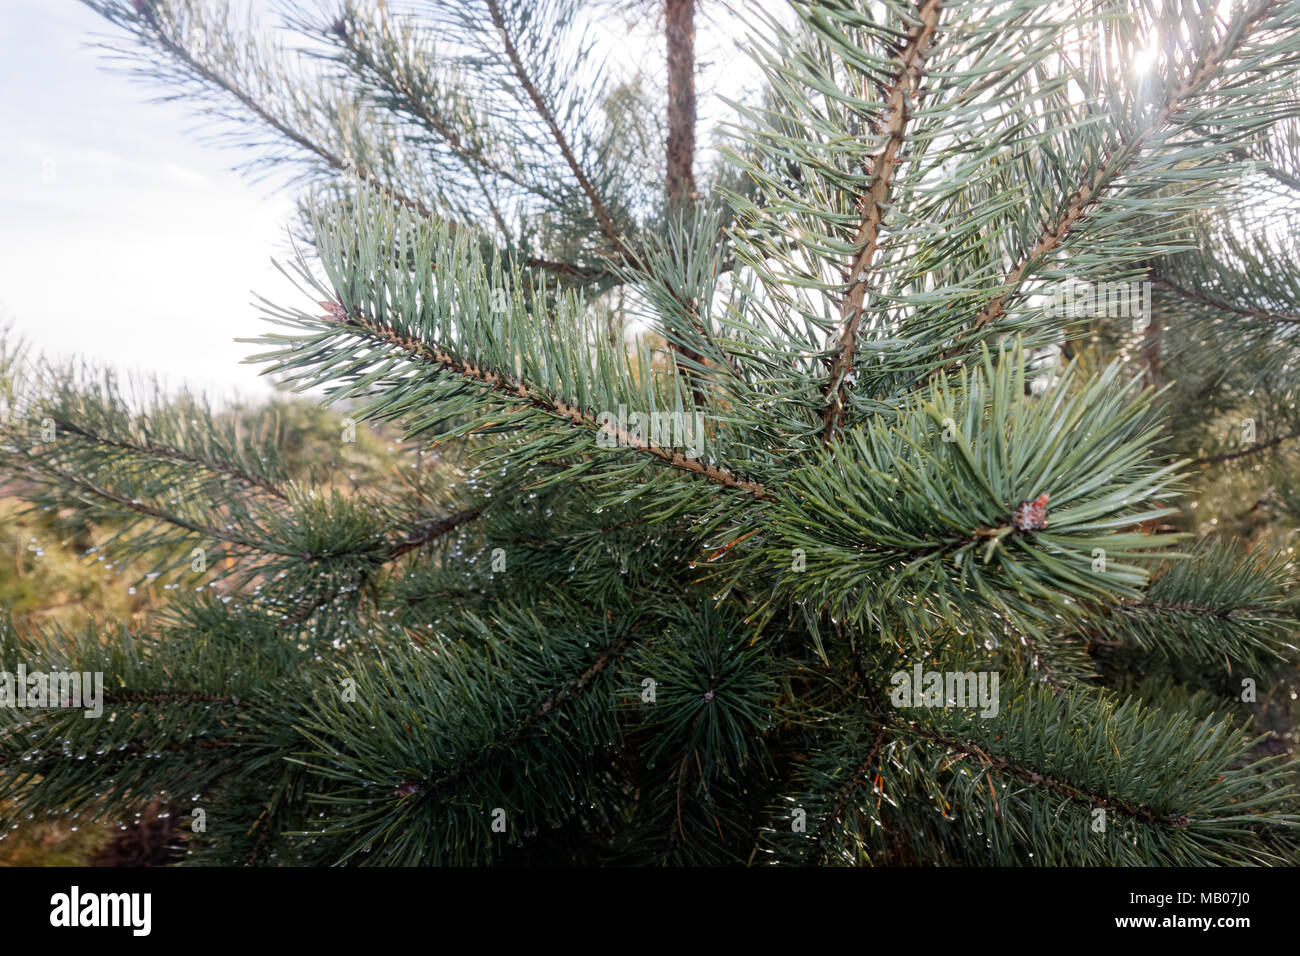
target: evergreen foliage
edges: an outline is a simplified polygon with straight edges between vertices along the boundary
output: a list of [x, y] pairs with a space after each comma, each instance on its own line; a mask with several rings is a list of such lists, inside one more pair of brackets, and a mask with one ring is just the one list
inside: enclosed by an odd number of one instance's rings
[[[615, 76], [578, 0], [279, 4], [294, 49], [256, 22], [206, 0], [86, 0], [115, 30], [109, 45], [132, 71], [196, 108], [259, 174], [286, 168], [303, 183], [298, 252], [262, 303], [270, 326], [254, 359], [286, 386], [344, 403], [356, 434], [391, 421], [421, 453], [343, 484], [327, 470], [292, 472], [276, 418], [223, 419], [196, 397], [133, 396], [110, 376], [16, 359], [0, 450], [26, 501], [66, 527], [111, 527], [100, 549], [177, 587], [158, 614], [81, 630], [9, 625], [0, 641], [0, 670], [103, 672], [105, 714], [0, 707], [0, 806], [116, 820], [158, 795], [208, 821], [188, 836], [188, 862], [214, 864], [1130, 865], [1293, 864], [1299, 860], [1297, 772], [1259, 702], [1285, 699], [1298, 654], [1289, 525], [1198, 542], [1197, 495], [1231, 496], [1213, 469], [1272, 459], [1278, 513], [1300, 515], [1300, 493], [1285, 470], [1294, 437], [1300, 273], [1295, 257], [1300, 1], [1286, 0], [798, 0], [763, 6], [749, 50], [764, 91], [735, 109], [726, 151], [698, 180], [681, 153], [696, 107], [679, 65], [690, 53], [691, 0], [665, 4], [668, 94]], [[1104, 304], [1149, 281], [1143, 323]]]

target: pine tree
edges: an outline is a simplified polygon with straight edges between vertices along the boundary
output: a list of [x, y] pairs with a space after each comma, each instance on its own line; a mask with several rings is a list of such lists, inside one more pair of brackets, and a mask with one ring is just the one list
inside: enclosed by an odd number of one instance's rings
[[[667, 0], [662, 10], [667, 86], [614, 79], [586, 26], [608, 8], [566, 0], [283, 5], [283, 34], [202, 0], [85, 0], [116, 30], [110, 45], [132, 70], [194, 106], [263, 173], [284, 167], [303, 186], [290, 288], [268, 293], [258, 362], [282, 382], [348, 408], [341, 435], [393, 422], [418, 452], [388, 481], [289, 476], [276, 422], [239, 429], [194, 398], [136, 397], [110, 376], [45, 364], [18, 368], [2, 437], [4, 467], [53, 521], [112, 528], [101, 549], [172, 591], [166, 610], [141, 627], [110, 621], [84, 631], [7, 627], [0, 652], [6, 670], [103, 672], [104, 716], [63, 708], [1, 710], [0, 797], [21, 812], [114, 820], [159, 797], [190, 822], [189, 862], [252, 864], [1269, 864], [1298, 862], [1296, 772], [1258, 718], [1296, 665], [1293, 565], [1284, 542], [1203, 535], [1193, 508], [1228, 459], [1286, 461], [1294, 426], [1300, 270], [1294, 256], [1300, 7], [1296, 0], [804, 0], [754, 9], [747, 50], [763, 79], [762, 95], [733, 107], [717, 163], [696, 156], [695, 0]], [[1269, 495], [1300, 512], [1300, 492], [1281, 469]]]

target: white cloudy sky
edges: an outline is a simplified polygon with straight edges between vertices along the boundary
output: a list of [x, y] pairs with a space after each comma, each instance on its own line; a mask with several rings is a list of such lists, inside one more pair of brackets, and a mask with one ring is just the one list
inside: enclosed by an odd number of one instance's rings
[[9, 148], [0, 152], [0, 311], [27, 341], [48, 354], [85, 357], [122, 367], [163, 373], [168, 381], [220, 392], [260, 393], [270, 388], [253, 367], [239, 363], [253, 349], [232, 339], [258, 334], [263, 326], [250, 302], [250, 289], [275, 290], [283, 282], [269, 261], [279, 251], [292, 203], [268, 183], [252, 184], [228, 170], [233, 154], [199, 145], [186, 131], [194, 125], [179, 105], [144, 102], [156, 91], [104, 70], [86, 39], [101, 23], [88, 9], [67, 0], [5, 0], [0, 9], [0, 122]]
[[[292, 207], [289, 195], [267, 182], [253, 183], [229, 170], [240, 158], [233, 151], [202, 145], [194, 134], [195, 122], [182, 105], [146, 102], [160, 90], [104, 69], [98, 52], [89, 45], [91, 34], [109, 29], [91, 11], [72, 0], [1, 0], [0, 13], [0, 124], [9, 148], [0, 151], [0, 317], [36, 348], [52, 356], [75, 356], [128, 369], [159, 373], [172, 385], [186, 384], [218, 395], [267, 394], [269, 385], [255, 366], [240, 364], [255, 348], [234, 339], [257, 335], [265, 328], [252, 301], [254, 291], [276, 300], [293, 294], [269, 260], [285, 256], [285, 231]], [[754, 75], [733, 47], [744, 26], [713, 7], [714, 26], [701, 22], [702, 92], [740, 93], [739, 80]], [[613, 21], [608, 27], [629, 61], [646, 55], [648, 38]], [[717, 100], [704, 101], [702, 121], [718, 111]]]

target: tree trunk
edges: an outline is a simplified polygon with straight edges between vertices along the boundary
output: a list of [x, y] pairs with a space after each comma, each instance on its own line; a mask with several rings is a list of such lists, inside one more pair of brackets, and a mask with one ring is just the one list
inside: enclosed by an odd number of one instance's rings
[[665, 9], [668, 76], [668, 120], [666, 189], [670, 209], [677, 210], [690, 207], [695, 197], [694, 161], [696, 110], [694, 79], [694, 0], [666, 0]]

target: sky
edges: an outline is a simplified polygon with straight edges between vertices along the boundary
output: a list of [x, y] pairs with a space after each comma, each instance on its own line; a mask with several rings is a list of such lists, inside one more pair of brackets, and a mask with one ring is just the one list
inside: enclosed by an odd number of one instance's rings
[[[219, 400], [268, 395], [272, 387], [255, 366], [240, 363], [258, 348], [234, 339], [255, 336], [267, 328], [253, 302], [255, 292], [273, 301], [293, 301], [297, 296], [270, 260], [287, 258], [286, 226], [292, 214], [291, 194], [268, 181], [253, 182], [230, 169], [247, 155], [198, 142], [196, 119], [179, 103], [149, 103], [161, 90], [107, 69], [91, 35], [112, 28], [76, 0], [3, 0], [0, 6], [0, 122], [9, 148], [0, 151], [0, 324], [7, 323], [35, 349], [52, 357], [78, 357], [128, 370], [161, 375], [165, 385], [199, 389]], [[700, 23], [701, 93], [738, 93], [733, 46], [734, 24], [719, 39], [716, 22]], [[612, 23], [609, 34], [626, 50], [645, 50], [644, 28]], [[718, 109], [716, 97], [701, 102], [702, 121]]]
[[0, 124], [9, 148], [0, 152], [0, 315], [33, 347], [53, 357], [83, 357], [123, 369], [159, 373], [168, 385], [186, 385], [222, 397], [269, 395], [270, 386], [254, 366], [239, 363], [256, 348], [232, 340], [259, 334], [264, 326], [251, 302], [252, 290], [275, 293], [286, 284], [269, 260], [282, 253], [292, 205], [289, 194], [230, 172], [237, 154], [196, 143], [193, 120], [181, 105], [147, 103], [158, 90], [105, 70], [98, 52], [88, 46], [90, 33], [102, 30], [100, 19], [81, 4], [64, 0], [4, 0], [0, 7]]

